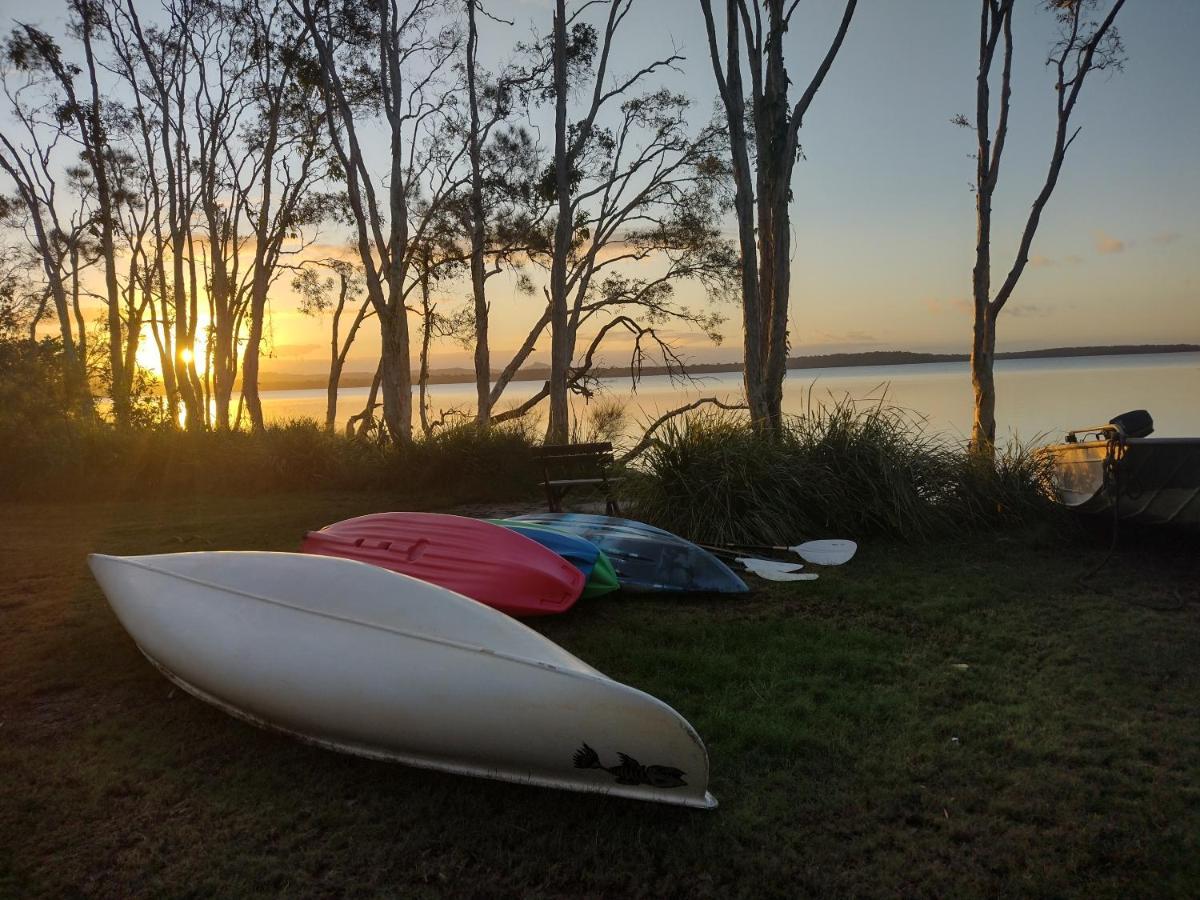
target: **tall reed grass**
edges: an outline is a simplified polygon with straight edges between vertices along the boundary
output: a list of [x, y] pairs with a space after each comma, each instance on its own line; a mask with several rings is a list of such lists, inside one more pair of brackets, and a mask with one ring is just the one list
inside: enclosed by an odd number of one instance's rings
[[743, 414], [707, 411], [669, 422], [626, 475], [627, 504], [636, 516], [700, 542], [722, 544], [780, 544], [815, 536], [863, 537], [881, 535], [923, 540], [954, 531], [975, 530], [1031, 521], [1054, 512], [1046, 461], [1029, 447], [1013, 445], [997, 455], [994, 465], [929, 431], [921, 418], [883, 400], [863, 404], [844, 397], [824, 405], [811, 403], [805, 415], [789, 418], [783, 430], [769, 436], [755, 431]]

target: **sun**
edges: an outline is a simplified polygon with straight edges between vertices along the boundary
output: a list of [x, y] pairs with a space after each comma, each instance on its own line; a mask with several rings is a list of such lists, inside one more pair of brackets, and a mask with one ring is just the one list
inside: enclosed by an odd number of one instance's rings
[[162, 363], [158, 347], [148, 329], [144, 329], [140, 337], [136, 354], [136, 362], [139, 367], [152, 373], [156, 376], [161, 377], [162, 371]]

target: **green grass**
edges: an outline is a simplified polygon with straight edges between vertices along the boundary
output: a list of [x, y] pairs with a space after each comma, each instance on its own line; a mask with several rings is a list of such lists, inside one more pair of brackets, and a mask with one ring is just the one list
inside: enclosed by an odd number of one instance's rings
[[718, 810], [703, 812], [454, 777], [330, 753], [247, 726], [175, 690], [144, 660], [117, 623], [85, 568], [85, 553], [294, 547], [305, 529], [346, 515], [399, 506], [396, 498], [374, 494], [311, 494], [263, 499], [0, 505], [0, 896], [577, 896], [1195, 896], [1200, 887], [1200, 581], [1194, 537], [1160, 551], [1137, 537], [1086, 587], [1076, 577], [1103, 554], [1102, 541], [1074, 543], [1042, 533], [995, 535], [918, 547], [868, 541], [853, 562], [810, 583], [763, 586], [746, 597], [671, 599], [615, 596], [594, 601], [537, 627], [599, 669], [663, 698], [691, 720], [707, 743]]

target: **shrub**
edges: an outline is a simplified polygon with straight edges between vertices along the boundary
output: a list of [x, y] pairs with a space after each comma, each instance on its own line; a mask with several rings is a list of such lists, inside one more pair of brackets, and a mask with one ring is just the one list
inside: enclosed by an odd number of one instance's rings
[[98, 498], [252, 494], [282, 491], [388, 489], [407, 495], [434, 496], [451, 501], [503, 499], [528, 494], [536, 485], [529, 435], [518, 426], [482, 430], [463, 425], [401, 449], [327, 432], [312, 420], [302, 419], [270, 424], [263, 432], [182, 432], [168, 428], [119, 430], [105, 423], [52, 420], [37, 429], [0, 430], [0, 450], [6, 463], [0, 467], [0, 497]]
[[1056, 500], [1053, 485], [1053, 459], [1031, 443], [1015, 441], [998, 450], [993, 461], [965, 452], [954, 454], [951, 458], [955, 469], [948, 481], [950, 492], [943, 501], [955, 514], [956, 523], [977, 527], [1017, 525], [1061, 515], [1064, 509]]
[[527, 494], [537, 485], [537, 475], [532, 450], [536, 440], [527, 424], [519, 419], [509, 423], [483, 428], [469, 422], [436, 431], [432, 436], [405, 447], [392, 450], [390, 486], [408, 493], [442, 496], [452, 499], [481, 501], [505, 499]]

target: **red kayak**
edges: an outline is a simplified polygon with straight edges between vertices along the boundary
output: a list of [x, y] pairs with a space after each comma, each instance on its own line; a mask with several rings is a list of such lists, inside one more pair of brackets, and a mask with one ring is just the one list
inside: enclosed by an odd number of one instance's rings
[[515, 617], [544, 615], [562, 612], [571, 607], [580, 595], [587, 579], [578, 568], [537, 542], [502, 527], [471, 518], [435, 513], [387, 512], [348, 519], [307, 534], [300, 550], [305, 553], [349, 558], [398, 572], [450, 589]]

